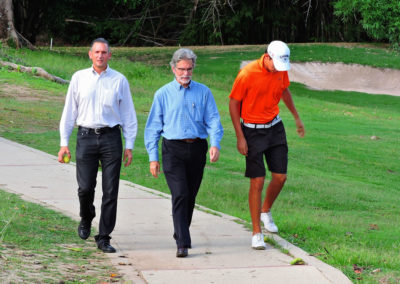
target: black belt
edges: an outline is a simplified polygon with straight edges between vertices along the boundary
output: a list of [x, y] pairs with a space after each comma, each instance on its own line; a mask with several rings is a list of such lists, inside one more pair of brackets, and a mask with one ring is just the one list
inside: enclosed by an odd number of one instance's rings
[[197, 141], [201, 139], [199, 138], [195, 138], [191, 139], [182, 139], [178, 140], [180, 141], [191, 144], [192, 143], [196, 142]]
[[113, 127], [94, 128], [88, 128], [80, 126], [79, 127], [78, 129], [81, 131], [85, 131], [89, 133], [89, 134], [93, 134], [93, 133], [98, 135], [113, 131], [114, 130], [118, 128], [119, 130], [119, 125], [117, 125]]

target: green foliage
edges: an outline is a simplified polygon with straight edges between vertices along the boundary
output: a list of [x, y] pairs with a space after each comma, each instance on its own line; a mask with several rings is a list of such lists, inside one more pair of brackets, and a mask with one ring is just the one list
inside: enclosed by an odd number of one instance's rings
[[[369, 39], [363, 28], [371, 35], [380, 34], [372, 21], [384, 21], [381, 11], [386, 11], [394, 21], [398, 10], [382, 10], [392, 7], [383, 0], [380, 9], [369, 11], [376, 1], [366, 1], [370, 5], [358, 13], [363, 15], [363, 27], [351, 15], [353, 8], [363, 9], [362, 0], [339, 0], [335, 2], [316, 0], [282, 0], [260, 1], [212, 0], [180, 0], [174, 1], [152, 0], [89, 0], [85, 1], [69, 0], [48, 1], [41, 0], [41, 6], [30, 1], [14, 1], [18, 25], [29, 33], [29, 38], [34, 39], [38, 36], [47, 43], [50, 38], [54, 38], [54, 45], [62, 43], [73, 44], [87, 44], [97, 37], [103, 37], [109, 40], [112, 45], [149, 46], [205, 45], [248, 44], [263, 44], [278, 39], [289, 42], [336, 41], [359, 41]], [[394, 41], [398, 25], [394, 23], [389, 26], [391, 37]], [[383, 32], [386, 22], [377, 22]], [[28, 6], [32, 9], [22, 13]], [[336, 15], [347, 19], [342, 21]], [[26, 2], [30, 5], [22, 5]], [[394, 4], [395, 0], [389, 1]]]
[[338, 0], [335, 4], [335, 14], [341, 18], [345, 23], [356, 17], [360, 17], [360, 22], [367, 33], [373, 38], [380, 41], [388, 41], [397, 48], [399, 48], [400, 40], [400, 6], [398, 0]]

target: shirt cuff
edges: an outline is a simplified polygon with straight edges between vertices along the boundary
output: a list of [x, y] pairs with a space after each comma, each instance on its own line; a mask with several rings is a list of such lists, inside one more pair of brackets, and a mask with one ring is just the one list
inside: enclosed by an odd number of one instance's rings
[[159, 161], [158, 156], [158, 150], [157, 152], [151, 153], [149, 153], [149, 162], [155, 161]]
[[133, 150], [134, 148], [134, 142], [129, 141], [125, 141], [125, 149], [129, 149]]
[[68, 146], [68, 139], [64, 139], [62, 138], [60, 142], [60, 145], [61, 147]]
[[220, 150], [221, 149], [220, 144], [219, 142], [215, 141], [210, 141], [211, 148], [212, 147], [216, 147]]

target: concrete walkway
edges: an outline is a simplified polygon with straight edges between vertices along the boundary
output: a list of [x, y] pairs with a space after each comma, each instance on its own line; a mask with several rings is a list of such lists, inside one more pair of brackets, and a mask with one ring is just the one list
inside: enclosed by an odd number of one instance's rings
[[[282, 247], [288, 250], [292, 256], [288, 256], [277, 249], [270, 246], [264, 251], [251, 250], [251, 233], [238, 223], [236, 218], [204, 208], [195, 211], [191, 228], [192, 243], [193, 247], [186, 258], [176, 258], [175, 242], [172, 237], [173, 231], [171, 212], [171, 203], [168, 195], [125, 181], [121, 180], [118, 210], [117, 224], [112, 236], [111, 244], [116, 247], [117, 253], [108, 255], [125, 279], [133, 283], [257, 283], [319, 283], [352, 283], [342, 272], [320, 261], [276, 235], [271, 235]], [[74, 164], [61, 164], [57, 162], [57, 157], [10, 141], [0, 137], [0, 188], [21, 195], [24, 199], [44, 205], [79, 220], [77, 189]], [[289, 265], [293, 257], [301, 257], [307, 265]], [[95, 203], [98, 215], [101, 198], [99, 181]], [[98, 216], [92, 226], [98, 227]]]

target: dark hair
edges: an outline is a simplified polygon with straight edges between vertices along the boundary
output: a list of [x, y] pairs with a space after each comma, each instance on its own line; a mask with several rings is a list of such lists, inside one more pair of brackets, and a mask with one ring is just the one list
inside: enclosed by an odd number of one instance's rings
[[93, 46], [93, 45], [98, 42], [101, 43], [103, 43], [107, 45], [108, 51], [109, 53], [110, 51], [110, 47], [109, 43], [106, 39], [102, 38], [98, 38], [94, 40], [93, 40], [91, 44], [91, 50]]

